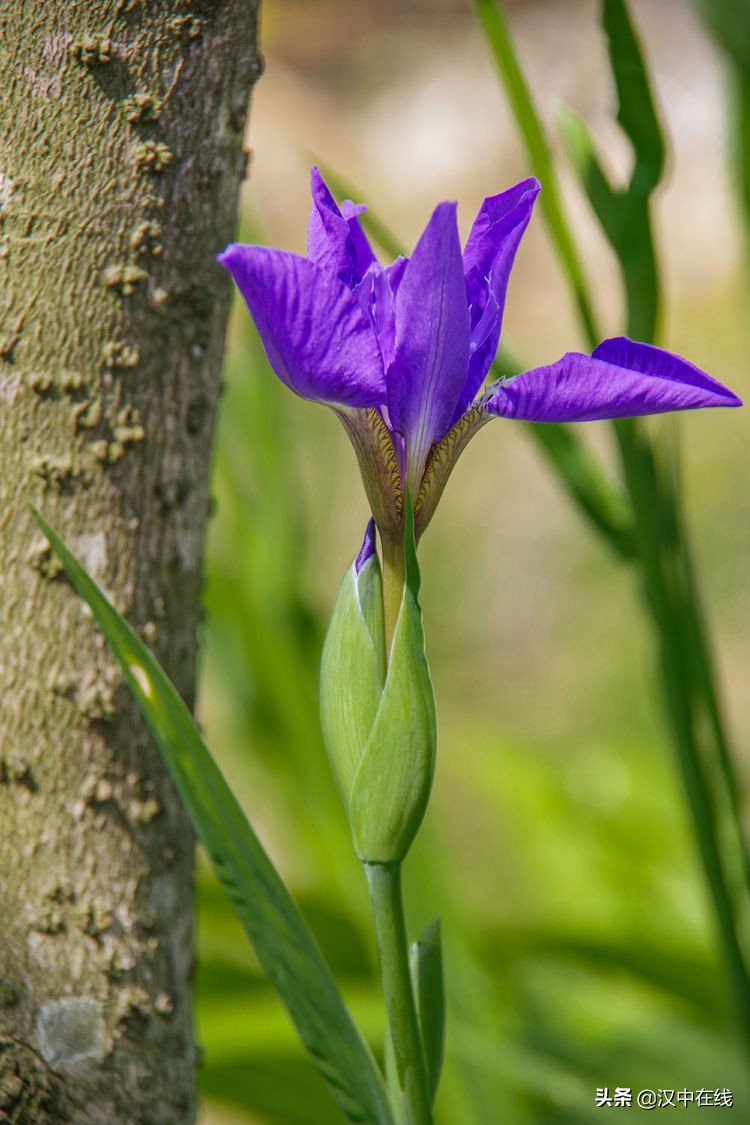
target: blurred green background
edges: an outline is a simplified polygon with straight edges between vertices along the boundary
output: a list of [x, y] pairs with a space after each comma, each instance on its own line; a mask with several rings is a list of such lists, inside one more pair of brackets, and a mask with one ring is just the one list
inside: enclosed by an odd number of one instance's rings
[[[440, 719], [439, 765], [433, 804], [405, 871], [408, 920], [415, 937], [437, 912], [443, 921], [448, 993], [447, 1059], [437, 1110], [439, 1125], [568, 1125], [601, 1120], [596, 1088], [730, 1088], [736, 1109], [675, 1109], [685, 1121], [750, 1120], [750, 1081], [676, 767], [655, 692], [655, 657], [635, 575], [614, 557], [572, 508], [521, 428], [498, 420], [485, 428], [460, 461], [421, 549], [423, 610]], [[353, 455], [333, 414], [298, 400], [276, 381], [238, 301], [231, 325], [216, 445], [199, 712], [212, 748], [328, 956], [356, 1017], [378, 1052], [384, 1035], [367, 893], [318, 734], [316, 691], [320, 645], [341, 575], [358, 547], [368, 514]], [[528, 174], [508, 109], [467, 0], [425, 0], [347, 5], [345, 0], [278, 0], [265, 11], [264, 42], [268, 71], [255, 92], [249, 137], [255, 155], [243, 202], [241, 238], [304, 251], [310, 161], [319, 159], [365, 187], [365, 199], [412, 246], [436, 201], [457, 197], [464, 235], [481, 200]], [[687, 0], [631, 3], [670, 140], [670, 169], [654, 209], [666, 299], [661, 341], [748, 396], [746, 250], [739, 204], [731, 180], [730, 75]], [[341, 1120], [256, 963], [227, 902], [202, 863], [199, 881], [197, 1031], [203, 1049], [201, 1125], [324, 1125]], [[714, 412], [648, 422], [656, 430], [680, 427], [684, 500], [713, 630], [733, 744], [746, 747], [750, 728], [750, 602], [744, 594], [748, 533], [747, 412]], [[565, 101], [588, 121], [614, 177], [627, 171], [627, 152], [612, 120], [613, 98], [596, 2], [541, 2], [506, 4], [521, 59], [545, 120]], [[584, 345], [539, 216], [521, 246], [504, 322], [514, 348], [533, 366]], [[607, 333], [621, 327], [621, 296], [613, 260], [561, 159], [563, 186]], [[613, 465], [608, 428], [600, 422], [583, 427], [586, 439]]]

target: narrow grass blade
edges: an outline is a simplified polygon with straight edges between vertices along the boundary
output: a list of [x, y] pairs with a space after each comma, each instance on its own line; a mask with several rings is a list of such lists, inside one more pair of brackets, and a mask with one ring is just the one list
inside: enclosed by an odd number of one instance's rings
[[627, 331], [633, 337], [650, 343], [656, 335], [660, 303], [659, 283], [648, 199], [660, 180], [664, 165], [664, 141], [655, 108], [642, 52], [624, 0], [605, 0], [602, 17], [603, 28], [608, 38], [610, 63], [618, 95], [618, 121], [631, 143], [635, 158], [633, 171], [627, 191], [620, 196], [619, 238], [610, 240], [620, 260], [625, 285], [628, 311]]
[[708, 639], [705, 634], [686, 539], [672, 483], [656, 459], [650, 441], [633, 420], [627, 418], [616, 425], [625, 475], [637, 517], [638, 542], [647, 604], [658, 637], [662, 684], [670, 728], [680, 767], [695, 834], [710, 892], [734, 999], [748, 1045], [750, 1041], [750, 913], [748, 859], [739, 822], [738, 788], [724, 735], [712, 674]]
[[302, 1040], [334, 1098], [349, 1121], [374, 1125], [393, 1125], [381, 1076], [369, 1051], [355, 1027], [312, 935], [210, 754], [181, 698], [153, 657], [41, 515], [32, 507], [32, 513], [60, 560], [73, 587], [89, 606], [124, 673], [125, 678], [151, 729], [194, 826], [211, 859], [217, 875], [255, 949], [259, 962], [294, 1020]]
[[[688, 550], [673, 485], [657, 465], [654, 446], [638, 420], [626, 419], [614, 423], [633, 517], [637, 554], [661, 657], [662, 687], [706, 875], [710, 887], [740, 1016], [750, 1034], [750, 955], [747, 950], [748, 914], [743, 874], [749, 866], [737, 817], [737, 786], [722, 727], [707, 638], [700, 614]], [[593, 145], [583, 125], [568, 116], [566, 142], [588, 197], [618, 258], [626, 290], [628, 334], [649, 343], [655, 336], [659, 301], [658, 277], [648, 203], [663, 169], [663, 142], [640, 49], [624, 0], [604, 0], [603, 21], [620, 105], [618, 119], [635, 150], [634, 174], [625, 192], [612, 189], [595, 156]], [[506, 21], [497, 0], [473, 0], [494, 53], [533, 166], [546, 189], [545, 169], [550, 160], [541, 126], [512, 49]], [[549, 223], [581, 309], [579, 282], [564, 253], [560, 225]], [[721, 3], [723, 31], [732, 2]], [[747, 42], [746, 21], [736, 43]]]
[[731, 131], [730, 144], [740, 201], [743, 208], [746, 227], [750, 228], [750, 12], [746, 0], [693, 0], [693, 5], [703, 20], [708, 30], [733, 64], [736, 73], [730, 86], [731, 106]]
[[[554, 425], [528, 422], [522, 422], [524, 429], [547, 459], [579, 509], [605, 538], [614, 553], [625, 559], [631, 559], [636, 551], [631, 507], [623, 491], [614, 485], [605, 473], [596, 456], [578, 436], [574, 427], [562, 423]], [[526, 369], [516, 357], [506, 353], [497, 357], [492, 366], [491, 375], [494, 380], [513, 375]]]
[[444, 1047], [445, 1005], [442, 950], [440, 923], [437, 917], [426, 929], [422, 937], [410, 946], [410, 968], [431, 1092], [433, 1100], [437, 1091], [442, 1067]]
[[[627, 190], [617, 191], [610, 184], [598, 160], [592, 139], [584, 122], [567, 107], [563, 107], [558, 116], [561, 133], [569, 159], [597, 218], [618, 259], [625, 289], [627, 316], [627, 332], [632, 338], [648, 342], [655, 338], [659, 305], [659, 285], [649, 209], [649, 195], [634, 187], [635, 178], [638, 174], [639, 161], [637, 156], [633, 182]], [[648, 182], [644, 173], [641, 180], [644, 185]]]
[[608, 38], [610, 61], [618, 96], [617, 120], [632, 144], [636, 159], [629, 190], [647, 196], [659, 182], [664, 164], [664, 144], [661, 129], [654, 105], [642, 52], [625, 3], [621, 0], [604, 0], [602, 19], [603, 28]]
[[618, 247], [623, 243], [621, 208], [624, 193], [615, 191], [611, 186], [599, 162], [592, 137], [583, 120], [570, 108], [564, 105], [559, 110], [557, 120], [569, 160], [610, 243]]
[[736, 122], [735, 127], [737, 139], [736, 147], [737, 151], [735, 160], [740, 199], [743, 208], [746, 227], [750, 232], [750, 69], [739, 75], [736, 85], [736, 108], [735, 112]]
[[611, 186], [598, 160], [591, 137], [584, 123], [568, 109], [560, 115], [561, 132], [572, 164], [593, 209], [619, 261], [625, 289], [627, 313], [627, 332], [633, 338], [652, 343], [656, 333], [660, 301], [659, 283], [649, 206], [650, 195], [659, 182], [664, 164], [664, 144], [660, 124], [655, 110], [645, 65], [638, 40], [623, 0], [605, 0], [602, 13], [602, 25], [608, 40], [609, 58], [618, 98], [617, 120], [628, 138], [634, 153], [633, 171], [627, 189], [617, 190]]
[[633, 559], [636, 550], [632, 509], [628, 499], [604, 474], [595, 455], [577, 436], [572, 428], [563, 424], [549, 425], [538, 423], [524, 423], [525, 429], [561, 479], [581, 511], [604, 537], [615, 554], [623, 559]]
[[564, 213], [555, 167], [543, 127], [533, 102], [531, 93], [516, 56], [505, 14], [499, 0], [473, 0], [477, 16], [495, 61], [525, 145], [532, 170], [540, 181], [543, 189], [539, 201], [550, 230], [554, 243], [576, 300], [580, 317], [589, 346], [593, 348], [600, 340], [582, 264]]

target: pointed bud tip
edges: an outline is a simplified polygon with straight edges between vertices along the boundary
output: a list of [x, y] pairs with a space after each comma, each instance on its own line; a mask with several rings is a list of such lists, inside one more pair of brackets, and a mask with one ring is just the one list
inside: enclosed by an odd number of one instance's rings
[[376, 554], [375, 522], [372, 517], [368, 523], [365, 533], [361, 549], [355, 561], [355, 573], [358, 575], [369, 558]]

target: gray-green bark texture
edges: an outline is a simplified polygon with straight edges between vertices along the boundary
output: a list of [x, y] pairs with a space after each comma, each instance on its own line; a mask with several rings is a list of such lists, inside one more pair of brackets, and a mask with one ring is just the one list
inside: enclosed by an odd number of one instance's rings
[[258, 72], [255, 0], [43, 0], [0, 0], [0, 1122], [48, 1125], [65, 1121], [125, 1125], [189, 1122], [194, 1118], [194, 1051], [190, 1017], [192, 836], [155, 748], [92, 621], [60, 575], [23, 502], [32, 497], [155, 651], [188, 702], [192, 702], [211, 433], [230, 289], [213, 256], [232, 238], [245, 162], [242, 141], [250, 88]]

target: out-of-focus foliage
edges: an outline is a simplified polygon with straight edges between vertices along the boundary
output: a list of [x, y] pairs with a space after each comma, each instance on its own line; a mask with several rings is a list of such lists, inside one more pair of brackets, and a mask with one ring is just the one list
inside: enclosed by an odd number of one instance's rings
[[733, 124], [736, 172], [747, 224], [750, 224], [750, 2], [746, 0], [693, 0], [694, 5], [718, 43], [732, 61], [735, 69]]
[[[438, 696], [440, 743], [434, 804], [405, 868], [407, 912], [412, 937], [441, 913], [447, 996], [447, 1054], [436, 1109], [439, 1125], [583, 1125], [603, 1119], [594, 1099], [596, 1088], [732, 1088], [739, 1117], [750, 1103], [750, 1083], [706, 891], [665, 730], [655, 721], [655, 668], [631, 577], [586, 539], [585, 524], [556, 533], [560, 501], [547, 495], [517, 535], [512, 528], [478, 530], [489, 505], [486, 493], [450, 527], [448, 510], [425, 537], [422, 562], [427, 643]], [[341, 574], [361, 539], [367, 507], [340, 512], [341, 476], [356, 476], [354, 458], [328, 413], [297, 401], [274, 378], [250, 329], [238, 320], [231, 334], [214, 475], [217, 512], [211, 531], [201, 712], [213, 746], [320, 942], [361, 1028], [380, 1055], [384, 1032], [365, 882], [349, 842], [348, 826], [325, 761], [317, 720], [318, 661], [326, 621]], [[251, 956], [229, 905], [204, 869], [200, 876], [197, 1005], [205, 1121], [269, 1125], [327, 1125], [341, 1119], [304, 1055], [291, 1025]], [[702, 523], [701, 552], [725, 586], [733, 584], [727, 546], [742, 547], [741, 520], [717, 541], [728, 521], [727, 507]], [[702, 485], [720, 494], [733, 450], [715, 427], [702, 456]], [[527, 495], [523, 462], [500, 460], [506, 432], [499, 423], [484, 432], [499, 445], [494, 490]], [[531, 642], [524, 633], [525, 589], [548, 611]], [[722, 1122], [724, 1111], [692, 1105], [676, 1111], [685, 1122]], [[469, 492], [480, 461], [472, 453], [448, 487]], [[502, 633], [502, 645], [487, 646], [485, 617]], [[722, 356], [738, 356], [722, 338]]]
[[[444, 937], [448, 1015], [445, 1069], [436, 1107], [441, 1125], [486, 1125], [502, 1114], [513, 1125], [572, 1125], [599, 1120], [593, 1097], [598, 1085], [679, 1088], [694, 1084], [729, 1086], [747, 1104], [750, 1088], [714, 946], [714, 936], [672, 766], [659, 730], [652, 728], [637, 667], [646, 657], [628, 634], [607, 636], [607, 646], [622, 647], [614, 715], [597, 699], [574, 741], [575, 714], [560, 741], [528, 742], [507, 732], [500, 701], [496, 717], [473, 714], [460, 652], [450, 656], [451, 609], [437, 595], [440, 559], [429, 553], [423, 565], [441, 717], [441, 746], [435, 806], [405, 868], [410, 927], [414, 935], [440, 910]], [[274, 378], [250, 329], [236, 327], [231, 336], [215, 470], [217, 514], [212, 528], [205, 637], [203, 710], [210, 738], [326, 953], [357, 1021], [380, 1053], [384, 1031], [364, 878], [351, 850], [345, 816], [326, 765], [317, 723], [316, 683], [325, 612], [308, 592], [317, 561], [310, 558], [305, 527], [335, 519], [324, 497], [334, 420], [294, 400]], [[205, 1056], [199, 1079], [205, 1100], [247, 1110], [240, 1120], [289, 1125], [335, 1122], [338, 1113], [298, 1044], [292, 1027], [257, 966], [223, 895], [204, 869], [199, 882], [198, 1033]], [[301, 517], [306, 469], [321, 477], [318, 494]], [[603, 556], [587, 579], [594, 588], [609, 581], [610, 558]], [[579, 687], [572, 707], [604, 687], [601, 679]], [[337, 581], [320, 576], [314, 588], [331, 602]], [[710, 1121], [710, 1109], [684, 1109], [685, 1120]], [[595, 644], [591, 620], [582, 622], [580, 644]]]

